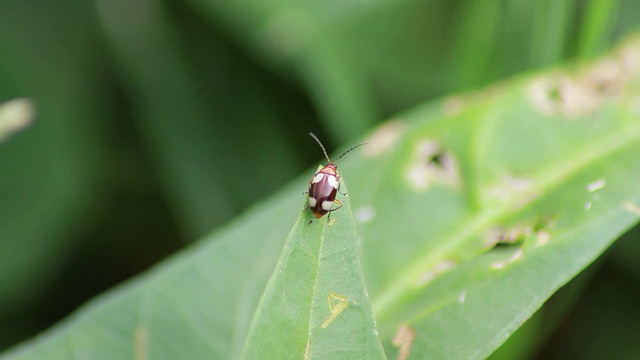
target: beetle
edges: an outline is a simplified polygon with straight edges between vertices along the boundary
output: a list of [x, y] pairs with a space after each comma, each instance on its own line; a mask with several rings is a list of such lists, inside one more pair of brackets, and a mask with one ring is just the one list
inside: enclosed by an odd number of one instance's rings
[[[354, 146], [344, 152], [333, 163], [330, 159], [323, 145], [314, 133], [308, 133], [320, 146], [328, 163], [318, 171], [314, 175], [309, 183], [308, 192], [308, 208], [310, 208], [315, 218], [319, 219], [325, 215], [342, 208], [342, 202], [336, 198], [337, 193], [340, 192], [340, 186], [341, 176], [338, 172], [336, 162], [345, 155], [356, 148], [368, 143], [362, 143]], [[332, 208], [335, 203], [338, 207]]]

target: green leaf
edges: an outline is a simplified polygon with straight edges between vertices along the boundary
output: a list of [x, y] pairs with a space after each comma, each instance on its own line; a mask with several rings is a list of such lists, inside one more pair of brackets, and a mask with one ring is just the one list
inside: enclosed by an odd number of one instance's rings
[[621, 2], [617, 0], [591, 0], [586, 6], [585, 14], [581, 30], [581, 37], [578, 46], [578, 54], [584, 58], [592, 58], [604, 51], [606, 46], [609, 42], [615, 27], [617, 25], [615, 19], [618, 15], [618, 11]]
[[[368, 139], [369, 145], [340, 160], [341, 173], [349, 184], [358, 233], [364, 279], [387, 358], [484, 358], [493, 352], [561, 286], [573, 278], [640, 218], [640, 162], [640, 128], [638, 100], [640, 93], [640, 38], [633, 38], [607, 57], [587, 67], [554, 70], [543, 74], [522, 76], [480, 92], [437, 101], [400, 115], [374, 132]], [[334, 226], [297, 223], [284, 253], [287, 260], [275, 265], [293, 219], [299, 216], [301, 198], [311, 171], [228, 226], [124, 286], [103, 295], [42, 336], [3, 355], [3, 359], [74, 358], [240, 358], [243, 352], [249, 359], [254, 348], [279, 335], [298, 351], [305, 351], [310, 324], [312, 343], [331, 313], [326, 298], [331, 291], [349, 298], [349, 303], [324, 330], [341, 330], [340, 326], [357, 326], [351, 319], [362, 313], [370, 332], [374, 331], [360, 279], [348, 279], [358, 266], [338, 259], [356, 251], [321, 257], [334, 232], [347, 235], [353, 231], [348, 208], [337, 212]], [[304, 242], [304, 248], [320, 250], [320, 268], [299, 261], [302, 251], [291, 248], [301, 235], [319, 238], [324, 228], [325, 242]], [[314, 273], [331, 273], [313, 295], [303, 295], [304, 287], [291, 289], [301, 302], [277, 295], [288, 293], [290, 283], [310, 281]], [[293, 313], [295, 333], [264, 332], [265, 321], [282, 320]], [[332, 355], [353, 334], [325, 344]], [[294, 281], [282, 277], [301, 267]], [[274, 268], [284, 270], [267, 284]], [[376, 349], [370, 336], [363, 347]], [[299, 321], [305, 308], [310, 317]], [[323, 268], [326, 261], [341, 264]]]
[[[127, 81], [123, 82], [125, 94], [137, 98], [131, 105], [142, 140], [158, 172], [160, 182], [180, 225], [189, 238], [193, 239], [228, 221], [241, 210], [280, 187], [282, 179], [294, 175], [295, 163], [290, 155], [295, 147], [281, 139], [287, 135], [279, 127], [284, 118], [298, 118], [307, 112], [303, 112], [290, 105], [291, 94], [281, 94], [273, 88], [273, 84], [264, 80], [265, 75], [252, 68], [229, 47], [225, 40], [214, 38], [198, 39], [199, 33], [180, 34], [163, 5], [151, 1], [144, 3], [150, 8], [149, 21], [141, 22], [126, 15], [132, 10], [126, 1], [112, 1], [96, 4], [112, 53], [117, 57], [120, 71]], [[248, 142], [238, 142], [237, 138], [246, 138], [251, 131], [261, 134]], [[273, 162], [278, 162], [281, 177], [271, 176]], [[179, 41], [182, 36], [192, 38], [197, 49], [189, 49], [190, 43]], [[256, 177], [261, 179], [261, 186], [254, 186]], [[139, 43], [147, 43], [145, 49], [140, 48]], [[241, 97], [228, 95], [241, 92]], [[224, 121], [231, 117], [235, 121]]]
[[563, 57], [567, 47], [569, 31], [575, 20], [575, 16], [577, 4], [577, 0], [566, 0], [554, 1], [545, 0], [534, 3], [534, 19], [531, 43], [531, 47], [529, 53], [529, 62], [532, 66], [539, 67], [557, 64]]
[[[640, 147], [640, 126], [637, 103], [640, 73], [634, 64], [640, 50], [640, 42], [635, 38], [607, 57], [587, 67], [554, 71], [533, 77], [522, 77], [475, 94], [450, 98], [439, 107], [424, 108], [405, 116], [416, 122], [380, 130], [380, 139], [384, 133], [399, 132], [400, 140], [377, 161], [387, 175], [373, 181], [350, 177], [351, 184], [368, 184], [352, 191], [353, 198], [376, 213], [375, 219], [406, 219], [401, 226], [389, 226], [383, 221], [373, 221], [359, 226], [363, 241], [363, 267], [383, 343], [390, 358], [396, 353], [390, 341], [398, 330], [409, 327], [415, 334], [412, 351], [428, 358], [485, 358], [523, 323], [553, 292], [572, 278], [600, 254], [622, 233], [638, 222], [640, 164], [636, 160]], [[390, 239], [401, 239], [402, 245], [390, 245]], [[431, 121], [420, 121], [428, 116]]]
[[342, 209], [332, 212], [330, 221], [325, 217], [315, 221], [310, 211], [302, 212], [288, 237], [275, 270], [268, 284], [254, 317], [242, 356], [247, 359], [269, 358], [274, 359], [295, 359], [330, 358], [385, 359], [375, 328], [375, 323], [362, 277], [356, 244], [357, 238], [354, 221], [348, 197], [344, 197]]

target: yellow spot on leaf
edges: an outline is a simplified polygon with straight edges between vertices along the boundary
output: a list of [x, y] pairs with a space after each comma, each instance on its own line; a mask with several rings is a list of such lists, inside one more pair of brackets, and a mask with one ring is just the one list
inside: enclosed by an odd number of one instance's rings
[[306, 345], [304, 359], [308, 359], [310, 358], [311, 348], [311, 341], [312, 340], [308, 339]]
[[[337, 317], [340, 313], [346, 309], [349, 304], [348, 298], [342, 295], [337, 294], [333, 292], [330, 292], [328, 299], [330, 310], [330, 316], [325, 320], [321, 326], [323, 328], [327, 328]], [[334, 305], [334, 299], [338, 301]]]
[[134, 353], [134, 360], [145, 360], [149, 357], [147, 356], [148, 338], [148, 330], [146, 326], [138, 325], [135, 330], [134, 335], [133, 343]]

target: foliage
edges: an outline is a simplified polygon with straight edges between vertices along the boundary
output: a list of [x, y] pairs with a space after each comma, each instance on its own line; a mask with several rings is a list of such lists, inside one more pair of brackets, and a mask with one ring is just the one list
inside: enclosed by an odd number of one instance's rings
[[[35, 357], [77, 356], [108, 346], [111, 356], [166, 357], [168, 343], [185, 344], [174, 356], [239, 358], [256, 308], [302, 202], [300, 194], [310, 175], [302, 171], [318, 153], [314, 143], [302, 135], [321, 126], [327, 139], [346, 145], [367, 133], [370, 145], [340, 161], [355, 213], [364, 283], [355, 278], [351, 286], [368, 291], [385, 354], [392, 358], [403, 352], [451, 358], [488, 356], [556, 290], [572, 278], [636, 221], [637, 198], [637, 83], [621, 49], [599, 62], [584, 64], [611, 46], [611, 40], [637, 26], [635, 1], [467, 1], [463, 3], [407, 1], [292, 3], [194, 0], [184, 3], [146, 1], [132, 5], [128, 2], [73, 3], [60, 1], [34, 7], [17, 0], [0, 4], [0, 68], [0, 100], [28, 96], [38, 109], [34, 125], [0, 143], [0, 258], [6, 271], [0, 272], [0, 347], [9, 346], [58, 318], [85, 299], [235, 217], [234, 221], [130, 282], [100, 296], [43, 336], [5, 354]], [[634, 231], [600, 264], [609, 278], [594, 269], [575, 285], [538, 313], [496, 357], [537, 352], [569, 309], [587, 314], [589, 307], [634, 309], [629, 283], [638, 277]], [[547, 352], [597, 353], [598, 349], [629, 347], [633, 359], [633, 314], [607, 318], [614, 330], [604, 343], [551, 340]], [[621, 284], [600, 288], [604, 299], [620, 299], [617, 307], [578, 298], [589, 283]], [[516, 72], [525, 74], [478, 92], [429, 101], [425, 99], [482, 87]], [[555, 65], [570, 57], [577, 59], [571, 66], [534, 76], [528, 70]], [[337, 212], [335, 230], [349, 223], [349, 208]], [[564, 328], [589, 329], [571, 316]], [[336, 320], [358, 308], [349, 300]], [[392, 114], [394, 120], [369, 133], [378, 121]], [[237, 215], [277, 189], [281, 190], [242, 215]], [[356, 303], [370, 317], [365, 295]], [[573, 329], [574, 339], [596, 336]], [[330, 306], [323, 299], [317, 306], [327, 312]], [[344, 254], [356, 259], [356, 247]]]

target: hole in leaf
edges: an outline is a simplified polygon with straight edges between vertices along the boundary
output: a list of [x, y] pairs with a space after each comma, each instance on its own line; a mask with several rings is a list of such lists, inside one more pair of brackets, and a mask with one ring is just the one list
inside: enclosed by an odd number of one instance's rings
[[459, 168], [456, 160], [452, 153], [446, 149], [438, 142], [434, 140], [424, 140], [419, 143], [414, 152], [413, 160], [406, 172], [406, 178], [409, 184], [416, 190], [426, 190], [434, 184], [442, 184], [457, 188], [460, 184]]
[[525, 241], [534, 240], [536, 247], [546, 244], [550, 240], [551, 236], [549, 229], [555, 224], [555, 220], [547, 216], [541, 216], [532, 221], [519, 223], [508, 227], [494, 227], [487, 233], [485, 243], [487, 248], [491, 249], [518, 246], [522, 246]]

